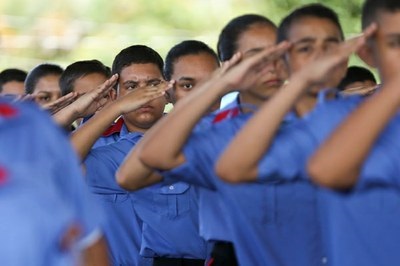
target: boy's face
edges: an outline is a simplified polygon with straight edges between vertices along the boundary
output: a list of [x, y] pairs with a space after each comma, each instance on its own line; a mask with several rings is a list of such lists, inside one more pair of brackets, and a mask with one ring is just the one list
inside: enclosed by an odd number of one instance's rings
[[211, 75], [219, 66], [215, 58], [208, 53], [202, 52], [204, 53], [183, 56], [178, 58], [173, 65], [173, 73], [171, 79], [175, 80], [176, 82], [173, 90], [175, 101], [176, 102], [183, 98], [200, 84], [210, 78]]
[[377, 16], [378, 29], [373, 42], [372, 43], [372, 56], [374, 65], [377, 67], [382, 81], [387, 80], [399, 75], [400, 67], [400, 11], [393, 12], [388, 12], [380, 11]]
[[55, 101], [61, 97], [61, 90], [59, 86], [59, 83], [60, 75], [57, 75], [51, 74], [42, 77], [38, 80], [33, 93], [36, 97], [35, 98], [38, 104], [44, 106], [42, 105], [48, 104]]
[[[91, 73], [75, 80], [73, 84], [73, 91], [77, 92], [80, 94], [84, 94], [95, 89], [104, 83], [108, 78], [104, 75], [100, 73]], [[111, 101], [114, 99], [115, 91], [111, 90], [104, 98], [105, 101]]]
[[[339, 28], [331, 21], [327, 19], [314, 17], [305, 17], [294, 22], [288, 32], [288, 41], [292, 43], [292, 47], [288, 53], [286, 58], [290, 74], [294, 73], [298, 71], [321, 56], [335, 51], [339, 44], [343, 41], [341, 35]], [[332, 87], [336, 87], [344, 76], [347, 69], [347, 62], [334, 69], [336, 70], [331, 73], [331, 77], [322, 87], [315, 88], [311, 88], [311, 93], [317, 93], [320, 89]]]
[[[248, 57], [262, 50], [276, 45], [276, 29], [268, 25], [262, 24], [253, 25], [240, 35], [240, 37], [237, 42], [237, 50], [234, 52], [241, 52], [244, 58]], [[265, 75], [264, 79], [260, 80], [258, 84], [247, 92], [257, 98], [264, 100], [275, 93], [283, 84], [287, 77], [286, 69], [280, 59], [278, 62], [268, 65], [269, 71], [267, 75]]]
[[24, 82], [16, 81], [10, 81], [3, 84], [3, 88], [0, 94], [7, 95], [5, 94], [12, 95], [24, 95], [25, 93]]
[[[163, 79], [162, 75], [157, 65], [150, 63], [144, 64], [133, 64], [122, 69], [119, 77], [118, 86], [118, 97], [122, 97], [133, 90], [139, 90], [144, 89], [144, 86], [159, 84]], [[166, 101], [165, 97], [159, 97], [149, 102], [140, 108], [134, 111], [124, 115], [124, 121], [129, 131], [141, 131], [146, 130], [149, 128], [162, 117]]]

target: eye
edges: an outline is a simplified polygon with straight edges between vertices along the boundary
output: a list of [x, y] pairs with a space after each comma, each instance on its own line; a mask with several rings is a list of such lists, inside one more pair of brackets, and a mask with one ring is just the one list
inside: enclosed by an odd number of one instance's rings
[[51, 101], [51, 97], [49, 96], [40, 96], [37, 98], [39, 102], [50, 102]]
[[186, 84], [182, 84], [182, 86], [185, 90], [189, 90], [193, 88], [195, 86], [191, 83], [184, 83]]
[[180, 80], [177, 84], [177, 88], [178, 86], [181, 90], [185, 90], [188, 91], [194, 88], [195, 86], [195, 81], [193, 80]]
[[148, 86], [155, 87], [161, 84], [162, 81], [160, 80], [153, 80], [149, 82]]
[[400, 38], [395, 38], [390, 40], [389, 41], [388, 43], [389, 47], [397, 48], [395, 47], [400, 47]]
[[127, 90], [134, 90], [139, 86], [136, 84], [130, 84], [127, 86]]
[[326, 45], [325, 50], [325, 51], [329, 51], [327, 52], [334, 50], [338, 47], [339, 43], [337, 42], [330, 42]]
[[301, 46], [296, 49], [297, 52], [302, 53], [308, 53], [312, 51], [312, 47], [308, 45], [306, 46]]

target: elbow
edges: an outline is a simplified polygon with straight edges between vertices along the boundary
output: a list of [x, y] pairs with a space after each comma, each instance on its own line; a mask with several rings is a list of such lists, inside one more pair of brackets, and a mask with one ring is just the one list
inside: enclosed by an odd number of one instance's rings
[[175, 167], [181, 163], [182, 162], [178, 163], [176, 159], [164, 154], [160, 153], [156, 153], [148, 151], [144, 149], [140, 152], [139, 156], [139, 160], [145, 165], [150, 168], [155, 169], [165, 170], [169, 170]]
[[241, 171], [242, 168], [238, 169], [230, 166], [225, 166], [222, 164], [217, 164], [215, 168], [216, 175], [222, 180], [229, 183], [239, 183], [255, 181], [256, 180], [255, 175], [251, 175], [251, 171]]
[[307, 166], [307, 171], [310, 178], [314, 183], [322, 187], [337, 190], [347, 190], [352, 188], [355, 184], [357, 180], [358, 175], [358, 171], [337, 171], [337, 169], [327, 168], [311, 160]]
[[126, 173], [121, 169], [116, 172], [115, 176], [117, 184], [122, 188], [129, 191], [136, 190], [139, 188], [135, 183], [136, 182], [132, 182], [132, 180], [127, 173]]

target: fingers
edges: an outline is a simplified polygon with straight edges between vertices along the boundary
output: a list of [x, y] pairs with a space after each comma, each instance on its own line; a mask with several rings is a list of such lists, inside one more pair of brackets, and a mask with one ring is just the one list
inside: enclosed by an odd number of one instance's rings
[[51, 103], [42, 106], [43, 108], [48, 110], [51, 114], [55, 114], [56, 113], [70, 104], [75, 101], [78, 95], [76, 92], [72, 92], [62, 97]]
[[370, 38], [371, 37], [376, 33], [378, 29], [378, 25], [374, 22], [375, 23], [371, 23], [368, 27], [364, 29], [363, 34], [366, 39]]
[[114, 74], [94, 91], [101, 97], [103, 97], [107, 95], [110, 90], [114, 88], [117, 83], [118, 79], [118, 74]]
[[240, 62], [242, 58], [242, 54], [243, 53], [240, 52], [236, 53], [228, 60], [222, 63], [222, 68], [221, 66], [220, 73], [222, 74], [224, 73], [239, 62]]
[[257, 54], [249, 60], [249, 64], [255, 66], [256, 70], [260, 70], [266, 66], [274, 62], [283, 56], [286, 51], [290, 48], [290, 43], [286, 41], [284, 41], [273, 47], [264, 50]]

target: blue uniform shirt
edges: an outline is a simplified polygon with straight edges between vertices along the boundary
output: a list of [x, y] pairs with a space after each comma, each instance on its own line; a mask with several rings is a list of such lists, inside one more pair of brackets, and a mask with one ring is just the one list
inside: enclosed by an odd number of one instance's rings
[[[397, 243], [400, 236], [400, 226], [398, 222], [400, 215], [396, 208], [400, 205], [399, 186], [399, 145], [397, 140], [400, 129], [400, 120], [398, 115], [387, 127], [378, 139], [363, 166], [357, 185], [351, 191], [342, 193], [323, 189], [319, 190], [319, 200], [324, 237], [328, 253], [328, 264], [333, 265], [396, 265], [400, 260], [400, 255], [397, 249]], [[333, 102], [315, 109], [306, 119], [282, 130], [270, 149], [259, 165], [260, 180], [270, 182], [279, 179], [291, 180], [308, 178], [304, 168], [309, 157], [315, 150], [319, 144], [325, 140], [336, 126], [362, 101], [362, 97], [351, 97]], [[287, 166], [283, 168], [277, 165], [284, 161]]]
[[94, 149], [90, 153], [85, 162], [87, 170], [87, 180], [91, 189], [101, 201], [109, 214], [108, 224], [106, 233], [110, 241], [113, 258], [118, 262], [128, 257], [131, 264], [137, 259], [139, 248], [141, 256], [148, 257], [206, 258], [205, 244], [198, 234], [198, 216], [197, 195], [193, 188], [186, 184], [182, 183], [169, 184], [165, 186], [157, 185], [130, 193], [119, 187], [115, 180], [115, 173], [125, 157], [141, 137], [140, 133], [130, 133], [115, 143]]
[[[11, 105], [4, 100], [0, 100], [0, 164], [5, 166], [0, 180], [2, 203], [2, 216], [0, 223], [2, 245], [0, 258], [2, 263], [6, 265], [73, 265], [73, 258], [60, 250], [59, 243], [64, 230], [73, 222], [79, 225], [82, 230], [82, 236], [87, 242], [95, 233], [99, 234], [101, 215], [99, 211], [94, 205], [86, 188], [78, 161], [72, 150], [66, 137], [58, 127], [52, 122], [47, 113], [43, 112], [34, 103], [15, 103]], [[12, 240], [17, 242], [14, 247]], [[18, 263], [12, 263], [15, 258]], [[26, 259], [26, 263], [22, 262]]]
[[[84, 181], [80, 164], [78, 159], [62, 129], [57, 126], [46, 112], [39, 110], [35, 103], [19, 103], [14, 105], [18, 108], [18, 118], [9, 120], [3, 126], [10, 128], [16, 127], [17, 128], [22, 127], [26, 130], [17, 130], [13, 131], [3, 130], [4, 134], [12, 134], [17, 141], [11, 142], [3, 142], [4, 150], [10, 151], [13, 156], [13, 160], [17, 162], [34, 162], [38, 164], [47, 165], [41, 169], [44, 172], [43, 177], [48, 182], [53, 182], [61, 195], [65, 198], [72, 204], [81, 224], [83, 232], [83, 236], [91, 238], [95, 234], [99, 234], [103, 217], [101, 209], [97, 208], [94, 200], [88, 191]], [[26, 132], [30, 132], [29, 137], [26, 137]]]
[[166, 173], [168, 177], [198, 184], [217, 192], [223, 205], [222, 214], [228, 221], [223, 225], [230, 231], [230, 235], [234, 244], [237, 257], [240, 265], [320, 265], [320, 261], [324, 254], [321, 249], [322, 241], [318, 227], [318, 217], [314, 187], [300, 182], [293, 184], [280, 183], [265, 185], [256, 183], [252, 184], [233, 185], [223, 182], [215, 175], [214, 164], [233, 137], [247, 121], [252, 114], [241, 114], [233, 118], [216, 124], [207, 131], [196, 132], [192, 134], [184, 148], [186, 162], [180, 166]]

